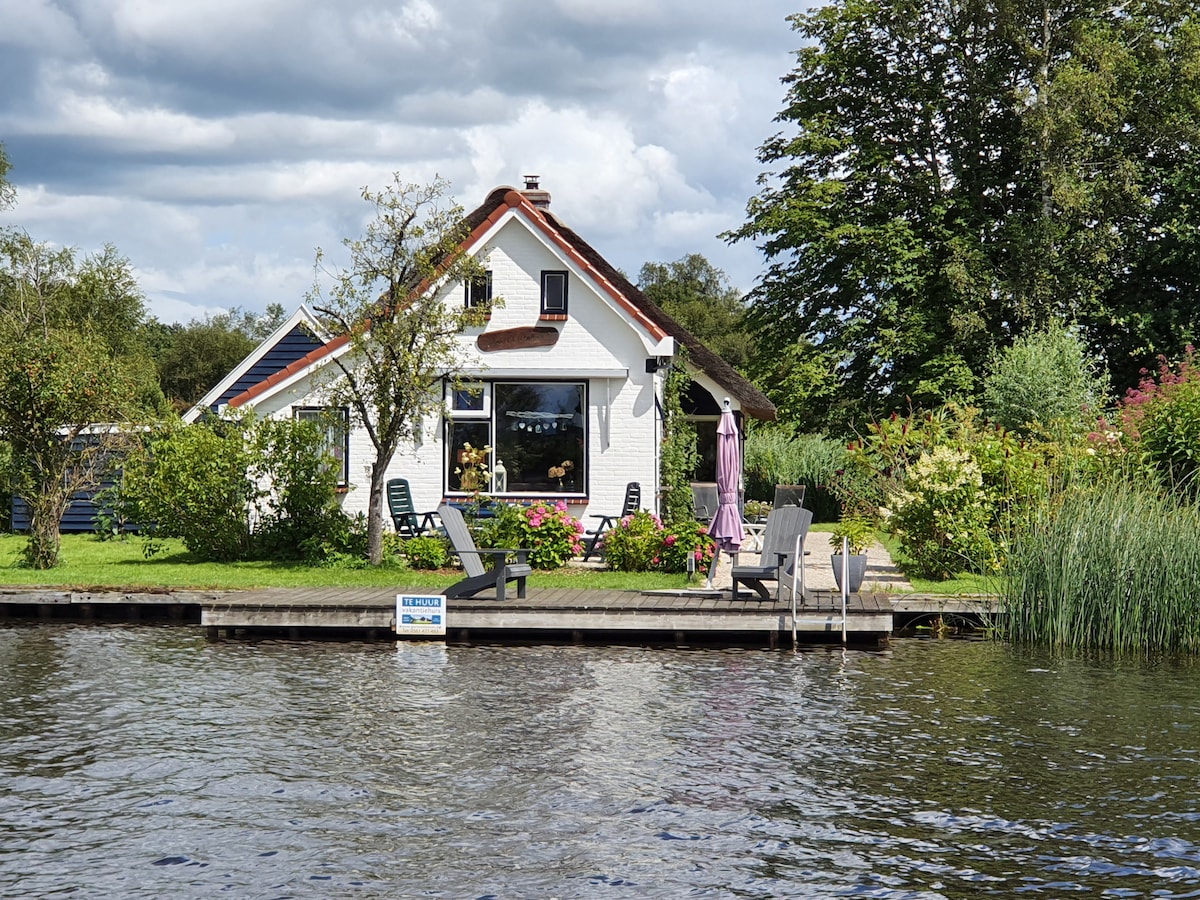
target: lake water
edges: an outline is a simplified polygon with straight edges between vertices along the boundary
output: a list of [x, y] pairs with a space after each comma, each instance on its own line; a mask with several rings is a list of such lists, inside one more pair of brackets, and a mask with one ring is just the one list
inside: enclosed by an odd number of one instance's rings
[[887, 651], [685, 651], [582, 647], [446, 648], [437, 644], [207, 643], [197, 627], [0, 626], [0, 897], [141, 898], [440, 897], [451, 898], [702, 897], [1200, 897], [1200, 668], [1189, 662], [1134, 663], [1056, 658], [983, 642], [899, 640]]

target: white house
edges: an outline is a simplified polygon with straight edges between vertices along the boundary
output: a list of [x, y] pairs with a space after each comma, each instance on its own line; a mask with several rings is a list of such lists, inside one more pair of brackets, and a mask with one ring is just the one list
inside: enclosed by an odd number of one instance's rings
[[[444, 416], [426, 423], [421, 440], [398, 449], [387, 475], [409, 480], [418, 509], [432, 509], [443, 500], [466, 496], [456, 470], [462, 445], [493, 447], [491, 467], [504, 473], [491, 492], [514, 499], [565, 499], [576, 516], [620, 509], [626, 482], [641, 482], [644, 507], [657, 506], [663, 380], [681, 345], [687, 348], [686, 363], [694, 384], [687, 411], [701, 422], [710, 421], [714, 433], [722, 399], [729, 398], [736, 413], [760, 419], [775, 419], [775, 408], [757, 389], [669, 317], [550, 211], [550, 195], [530, 176], [523, 191], [499, 186], [467, 219], [472, 229], [463, 249], [483, 261], [489, 275], [484, 283], [452, 286], [444, 294], [447, 303], [474, 303], [495, 296], [505, 299], [482, 328], [469, 329], [460, 336], [470, 357], [471, 390], [456, 390], [446, 381]], [[302, 308], [185, 416], [192, 421], [203, 409], [250, 408], [265, 416], [299, 417], [323, 415], [317, 371], [330, 355], [346, 351], [344, 339], [326, 340], [308, 309]], [[351, 514], [367, 511], [367, 475], [374, 452], [365, 434], [353, 429], [335, 442], [343, 465], [344, 509]]]

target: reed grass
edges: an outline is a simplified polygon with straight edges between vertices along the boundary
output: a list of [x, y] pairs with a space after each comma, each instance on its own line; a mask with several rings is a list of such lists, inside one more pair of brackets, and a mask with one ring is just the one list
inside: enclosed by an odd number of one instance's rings
[[773, 500], [775, 484], [806, 484], [805, 506], [814, 511], [814, 519], [836, 519], [841, 507], [828, 489], [837, 472], [845, 466], [845, 445], [821, 434], [796, 435], [788, 428], [767, 426], [753, 429], [748, 433], [745, 447], [744, 474], [747, 499]]
[[1014, 642], [1068, 649], [1098, 649], [1122, 652], [1161, 651], [1195, 653], [1200, 650], [1200, 507], [1150, 486], [1133, 483], [1079, 487], [1047, 500], [1021, 533], [1014, 537], [1000, 586], [1006, 615], [1004, 635]]

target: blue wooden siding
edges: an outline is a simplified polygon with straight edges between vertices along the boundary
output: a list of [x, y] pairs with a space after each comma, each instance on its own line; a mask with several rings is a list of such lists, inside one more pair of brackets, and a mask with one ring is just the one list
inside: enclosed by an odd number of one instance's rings
[[[90, 493], [78, 493], [73, 496], [66, 512], [60, 522], [60, 530], [65, 533], [92, 532], [96, 530], [95, 517], [98, 509]], [[28, 506], [21, 498], [13, 496], [11, 528], [13, 532], [23, 532], [28, 530], [31, 524], [31, 514]], [[110, 477], [101, 482], [101, 489], [113, 487], [114, 482]], [[126, 525], [127, 530], [136, 531], [136, 527], [130, 523]]]
[[301, 326], [297, 325], [273, 346], [265, 352], [263, 356], [218, 398], [214, 406], [219, 406], [257, 384], [323, 345]]

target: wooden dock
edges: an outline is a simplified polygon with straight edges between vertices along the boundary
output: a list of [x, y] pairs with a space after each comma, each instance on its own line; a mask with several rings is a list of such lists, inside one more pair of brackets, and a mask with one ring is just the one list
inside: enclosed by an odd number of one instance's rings
[[[529, 588], [527, 598], [490, 599], [486, 596], [447, 601], [447, 641], [451, 643], [540, 642], [791, 647], [793, 627], [791, 601], [761, 600], [748, 592], [731, 601], [728, 591], [683, 590], [640, 592]], [[211, 639], [268, 636], [302, 639], [322, 637], [387, 640], [395, 638], [396, 588], [283, 588], [222, 592], [80, 592], [0, 587], [0, 617], [100, 621], [158, 622], [204, 626]], [[846, 614], [845, 642], [858, 645], [880, 645], [908, 622], [954, 616], [975, 620], [990, 613], [987, 597], [958, 600], [946, 597], [867, 593], [850, 596]], [[797, 609], [795, 630], [799, 644], [843, 641], [841, 596], [827, 591], [810, 591]]]

